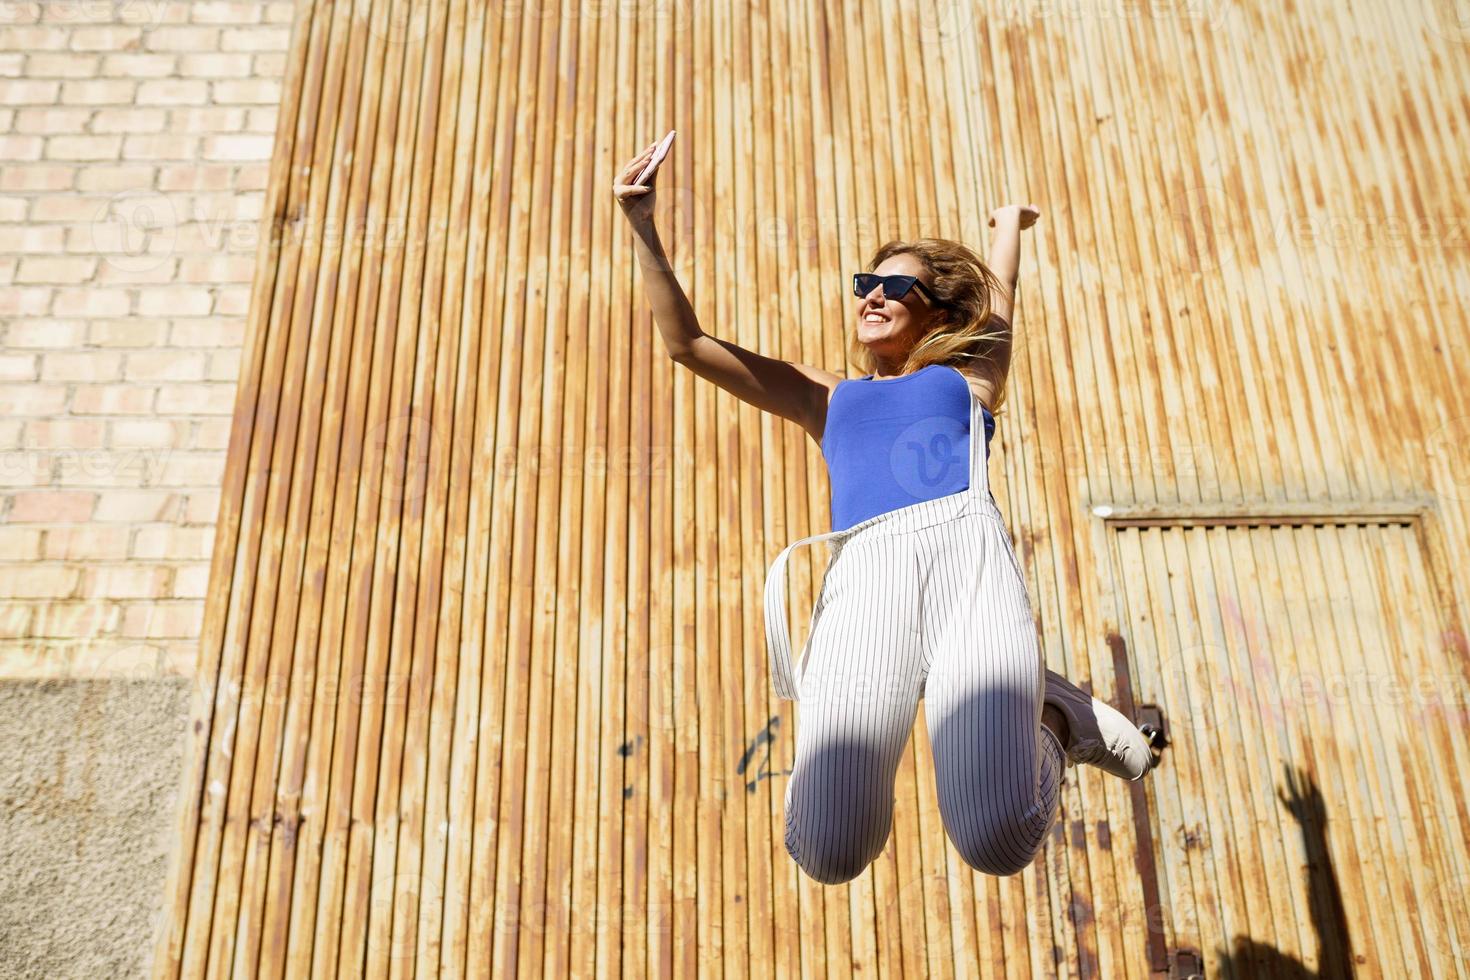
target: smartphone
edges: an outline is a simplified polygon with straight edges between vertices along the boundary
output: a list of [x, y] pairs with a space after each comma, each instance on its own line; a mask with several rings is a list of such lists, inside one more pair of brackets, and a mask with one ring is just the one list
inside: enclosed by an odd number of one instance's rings
[[643, 185], [644, 181], [666, 156], [674, 139], [675, 131], [671, 129], [655, 148], [653, 155], [634, 181], [634, 185]]

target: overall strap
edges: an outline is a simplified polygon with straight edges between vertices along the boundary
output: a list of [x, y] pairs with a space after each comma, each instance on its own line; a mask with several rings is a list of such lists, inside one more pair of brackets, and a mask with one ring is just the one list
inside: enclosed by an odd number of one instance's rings
[[966, 383], [970, 398], [969, 477], [969, 494], [979, 502], [988, 505], [993, 502], [988, 477], [988, 467], [986, 429], [983, 402]]
[[799, 669], [793, 662], [786, 597], [787, 563], [790, 554], [795, 548], [845, 536], [851, 529], [844, 529], [809, 536], [791, 543], [781, 551], [768, 572], [764, 593], [764, 612], [771, 677], [778, 697], [788, 700], [799, 700]]

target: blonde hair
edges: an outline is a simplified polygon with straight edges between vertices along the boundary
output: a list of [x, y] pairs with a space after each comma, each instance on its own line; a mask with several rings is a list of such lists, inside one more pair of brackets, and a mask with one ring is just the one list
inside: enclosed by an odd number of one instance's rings
[[[1005, 400], [1004, 364], [995, 356], [1011, 343], [1011, 326], [992, 312], [992, 297], [1006, 289], [978, 255], [962, 243], [947, 239], [921, 238], [910, 241], [892, 240], [878, 248], [865, 269], [870, 272], [891, 256], [908, 253], [918, 258], [929, 274], [927, 285], [938, 301], [935, 315], [939, 320], [911, 350], [900, 372], [906, 374], [932, 364], [949, 364], [960, 368], [976, 365], [997, 384], [992, 413], [998, 413]], [[866, 373], [873, 373], [877, 361], [855, 333], [849, 335], [848, 350], [850, 359]]]

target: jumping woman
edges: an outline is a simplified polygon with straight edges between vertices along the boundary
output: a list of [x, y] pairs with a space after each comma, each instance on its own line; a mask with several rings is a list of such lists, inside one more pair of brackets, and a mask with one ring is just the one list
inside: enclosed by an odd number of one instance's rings
[[[1044, 666], [1028, 592], [988, 478], [989, 441], [1004, 397], [1021, 232], [1040, 216], [1032, 205], [1006, 205], [992, 212], [993, 241], [988, 264], [962, 243], [940, 239], [888, 242], [852, 280], [854, 318], [848, 356], [869, 374], [849, 379], [821, 368], [765, 357], [705, 333], [671, 268], [652, 221], [655, 178], [668, 138], [635, 156], [618, 175], [613, 192], [630, 224], [653, 316], [672, 359], [745, 401], [799, 424], [819, 445], [830, 474], [832, 531], [792, 542], [776, 558], [765, 583], [765, 620], [773, 683], [779, 697], [798, 702], [796, 755], [785, 798], [785, 848], [807, 875], [827, 885], [853, 880], [882, 852], [892, 828], [895, 776], [922, 698], [926, 701], [940, 811], [946, 834], [969, 865], [988, 874], [1011, 875], [1030, 865], [1056, 818], [1064, 769], [1083, 762], [1130, 781], [1141, 778], [1153, 763], [1148, 738], [1131, 720]], [[787, 558], [793, 549], [822, 540], [832, 548], [797, 669], [791, 654], [785, 595]]]

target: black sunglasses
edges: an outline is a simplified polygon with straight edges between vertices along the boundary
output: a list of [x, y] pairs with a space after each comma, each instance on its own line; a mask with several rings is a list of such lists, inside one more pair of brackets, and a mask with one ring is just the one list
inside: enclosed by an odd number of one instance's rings
[[882, 276], [872, 273], [855, 273], [853, 277], [853, 290], [855, 295], [861, 298], [866, 296], [881, 283], [885, 297], [891, 299], [902, 299], [912, 287], [917, 287], [929, 300], [931, 304], [938, 304], [938, 300], [927, 286], [915, 276], [907, 275], [894, 275]]

